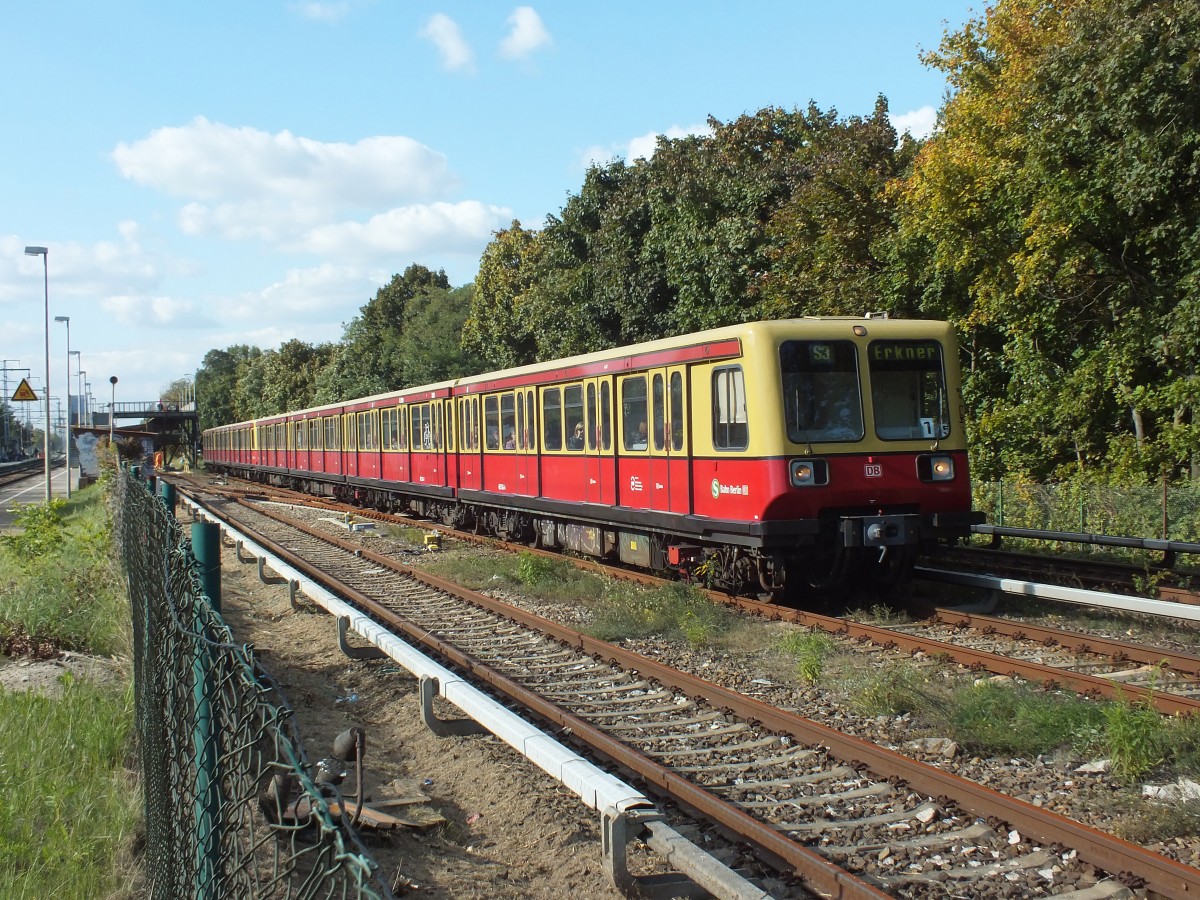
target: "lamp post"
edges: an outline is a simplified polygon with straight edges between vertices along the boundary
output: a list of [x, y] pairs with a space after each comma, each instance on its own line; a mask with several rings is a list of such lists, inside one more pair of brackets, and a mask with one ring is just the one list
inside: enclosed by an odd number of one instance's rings
[[85, 381], [86, 371], [81, 369], [81, 356], [77, 357], [78, 375], [78, 381], [77, 422], [80, 427], [87, 427], [85, 399]]
[[[115, 389], [119, 379], [115, 375], [110, 377], [110, 381], [112, 388], [112, 401], [110, 407], [110, 432], [109, 436], [110, 440], [110, 446], [113, 446], [113, 425], [115, 418]], [[119, 464], [119, 455], [118, 462]]]
[[93, 399], [90, 382], [85, 382], [84, 389], [87, 398], [86, 409], [86, 423], [89, 428], [94, 426]]
[[70, 378], [70, 359], [72, 351], [70, 349], [70, 316], [55, 316], [54, 321], [66, 324], [66, 345], [67, 349], [65, 381], [67, 388], [66, 392], [67, 400], [67, 418], [65, 424], [65, 466], [67, 478], [66, 491], [67, 500], [71, 498], [71, 451], [70, 428], [70, 404], [69, 400]]
[[50, 395], [49, 323], [48, 280], [48, 248], [43, 246], [26, 246], [24, 251], [26, 255], [43, 257], [44, 279], [45, 317], [45, 400], [46, 427], [44, 439], [45, 496], [48, 505], [52, 498], [50, 444], [49, 430], [51, 418]]

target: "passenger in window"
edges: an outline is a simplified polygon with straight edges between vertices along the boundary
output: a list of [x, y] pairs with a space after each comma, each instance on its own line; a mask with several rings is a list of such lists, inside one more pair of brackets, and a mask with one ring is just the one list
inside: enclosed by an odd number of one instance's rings
[[493, 426], [487, 429], [487, 437], [486, 444], [488, 449], [494, 450], [499, 448], [499, 430]]
[[510, 429], [505, 432], [504, 450], [511, 450], [515, 449], [515, 433]]
[[633, 436], [630, 445], [630, 449], [639, 450], [643, 450], [647, 448], [648, 444], [648, 435], [647, 424], [645, 420], [640, 420], [637, 431]]
[[585, 436], [584, 423], [581, 421], [576, 423], [572, 433], [567, 442], [567, 448], [570, 450], [580, 450], [584, 449], [584, 440]]

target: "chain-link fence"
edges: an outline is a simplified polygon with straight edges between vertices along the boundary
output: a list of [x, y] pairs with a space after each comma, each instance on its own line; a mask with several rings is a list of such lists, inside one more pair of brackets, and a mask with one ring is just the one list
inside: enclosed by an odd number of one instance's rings
[[190, 542], [168, 507], [134, 477], [118, 471], [113, 492], [116, 532], [126, 571], [133, 618], [136, 705], [145, 797], [146, 873], [153, 898], [392, 898], [366, 851], [330, 811], [333, 789], [313, 782], [285, 700], [268, 676], [257, 666], [249, 646], [235, 644], [229, 628], [207, 599]]
[[1200, 541], [1200, 488], [1167, 484], [1153, 487], [1114, 487], [1071, 483], [1055, 484], [1038, 484], [1015, 482], [989, 482], [974, 485], [974, 507], [985, 512], [989, 524], [1032, 529], [1087, 533], [1194, 542]]

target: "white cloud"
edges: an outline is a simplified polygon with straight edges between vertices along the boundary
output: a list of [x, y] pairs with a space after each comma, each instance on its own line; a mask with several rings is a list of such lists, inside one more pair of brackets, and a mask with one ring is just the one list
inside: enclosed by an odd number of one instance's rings
[[112, 155], [122, 175], [136, 182], [191, 201], [179, 210], [179, 228], [188, 235], [216, 233], [235, 240], [255, 238], [274, 243], [292, 239], [303, 230], [358, 210], [368, 210], [437, 197], [458, 186], [444, 156], [404, 136], [374, 136], [353, 143], [316, 141], [284, 131], [274, 134], [248, 127], [232, 127], [198, 117], [186, 126], [160, 128], [138, 142], [118, 144]]
[[917, 110], [889, 117], [892, 125], [899, 135], [908, 132], [913, 138], [922, 139], [929, 137], [935, 129], [937, 121], [937, 110], [931, 106], [924, 106]]
[[349, 14], [355, 4], [348, 0], [339, 0], [339, 2], [318, 2], [318, 0], [307, 0], [307, 2], [294, 2], [289, 7], [297, 14], [303, 18], [321, 22], [337, 22]]
[[172, 327], [186, 321], [192, 328], [197, 324], [193, 314], [194, 306], [190, 301], [162, 296], [137, 296], [124, 294], [109, 296], [100, 301], [101, 309], [119, 323], [127, 326]]
[[201, 115], [185, 126], [160, 128], [139, 142], [118, 144], [112, 155], [122, 175], [136, 182], [174, 195], [208, 201], [230, 198], [274, 201], [285, 197], [300, 206], [365, 208], [385, 202], [434, 196], [455, 184], [443, 155], [403, 135], [368, 137], [353, 144], [323, 142], [296, 136], [287, 130], [274, 134], [248, 127], [234, 127], [211, 122]]
[[465, 40], [457, 23], [445, 14], [439, 13], [431, 17], [418, 33], [420, 37], [427, 39], [434, 45], [440, 54], [443, 68], [449, 71], [473, 71], [473, 55], [470, 47]]
[[552, 43], [551, 35], [535, 10], [528, 6], [516, 7], [506, 20], [510, 27], [510, 31], [500, 44], [500, 54], [503, 58], [515, 60], [527, 58], [536, 50]]
[[300, 248], [314, 253], [346, 259], [370, 259], [386, 253], [391, 256], [418, 255], [431, 252], [451, 252], [482, 251], [494, 232], [511, 221], [514, 212], [509, 208], [487, 205], [477, 201], [465, 201], [457, 203], [440, 202], [396, 208], [372, 217], [366, 222], [347, 221], [311, 229], [302, 239]]
[[677, 139], [691, 135], [698, 136], [711, 136], [712, 128], [706, 124], [683, 127], [672, 126], [662, 132], [650, 132], [630, 139], [625, 143], [605, 146], [597, 145], [584, 149], [579, 155], [579, 169], [585, 169], [592, 165], [604, 165], [616, 159], [624, 159], [631, 162], [637, 159], [647, 159], [653, 156], [660, 135], [669, 139]]

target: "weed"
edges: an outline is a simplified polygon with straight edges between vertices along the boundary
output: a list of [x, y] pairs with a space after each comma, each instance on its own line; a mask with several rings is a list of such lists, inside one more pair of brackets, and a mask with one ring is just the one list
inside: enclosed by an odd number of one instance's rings
[[836, 645], [832, 638], [821, 632], [791, 632], [780, 641], [780, 650], [796, 659], [797, 673], [807, 683], [814, 684], [819, 680], [824, 669], [826, 660], [836, 650]]
[[1142, 844], [1193, 836], [1200, 830], [1200, 801], [1190, 800], [1165, 803], [1146, 800], [1139, 798], [1128, 811], [1118, 817], [1114, 830], [1117, 835], [1131, 842]]
[[1024, 687], [985, 682], [960, 689], [953, 693], [950, 703], [949, 723], [952, 736], [964, 746], [981, 753], [1032, 757], [1076, 744], [1081, 734], [1095, 734], [1102, 725], [1104, 711], [1100, 705], [1074, 697], [1036, 692]]
[[527, 552], [521, 552], [519, 560], [518, 572], [521, 582], [528, 586], [536, 586], [566, 579], [572, 568], [567, 562]]
[[1149, 702], [1131, 703], [1122, 698], [1106, 706], [1104, 713], [1103, 744], [1111, 763], [1111, 770], [1115, 777], [1130, 783], [1163, 761], [1165, 750], [1169, 744], [1168, 727], [1164, 719]]
[[656, 636], [680, 636], [693, 646], [709, 645], [729, 629], [733, 620], [732, 614], [722, 606], [713, 602], [692, 586], [675, 583], [652, 591], [621, 588], [608, 591], [588, 630], [592, 635], [604, 640], [615, 640]]
[[865, 671], [859, 670], [857, 677], [851, 672], [844, 680], [844, 687], [848, 692], [848, 700], [852, 708], [864, 715], [898, 715], [906, 713], [927, 713], [941, 704], [929, 688], [927, 675], [911, 664], [905, 663]]
[[17, 504], [14, 508], [15, 524], [22, 530], [0, 536], [0, 540], [14, 555], [20, 563], [30, 562], [60, 548], [64, 542], [65, 522], [62, 512], [67, 502], [61, 498], [55, 498], [46, 503]]

